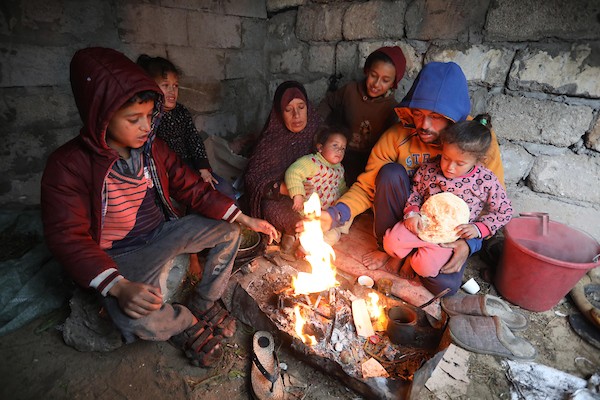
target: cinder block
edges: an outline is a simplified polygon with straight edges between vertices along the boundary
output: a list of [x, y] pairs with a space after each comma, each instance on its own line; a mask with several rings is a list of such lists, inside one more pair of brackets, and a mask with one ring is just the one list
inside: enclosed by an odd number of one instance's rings
[[452, 61], [458, 64], [462, 69], [468, 81], [478, 84], [488, 86], [504, 86], [508, 74], [514, 57], [515, 51], [509, 48], [496, 47], [492, 47], [484, 45], [475, 45], [472, 46], [438, 47], [434, 46], [431, 50], [427, 52], [425, 62], [437, 61], [442, 62], [448, 62]]
[[225, 79], [255, 78], [264, 78], [266, 70], [265, 67], [265, 58], [262, 50], [231, 50], [226, 53]]
[[600, 43], [575, 45], [566, 48], [562, 45], [550, 45], [537, 48], [528, 48], [518, 52], [512, 69], [510, 73], [509, 88], [517, 90], [540, 91], [558, 94], [595, 98], [600, 98], [600, 67], [594, 60], [594, 55], [600, 54]]
[[404, 37], [404, 16], [407, 4], [406, 0], [396, 1], [381, 1], [377, 0], [363, 3], [353, 4], [349, 6], [344, 15], [343, 24], [343, 36], [345, 40], [355, 40], [375, 38], [381, 38], [392, 39]]
[[68, 84], [69, 80], [69, 64], [75, 49], [68, 47], [59, 47], [37, 46], [25, 45], [21, 44], [17, 45], [8, 44], [8, 47], [0, 46], [0, 52], [3, 56], [0, 59], [0, 87], [35, 86], [47, 86]]
[[210, 49], [195, 47], [169, 47], [168, 52], [170, 60], [176, 64], [183, 71], [183, 75], [191, 78], [197, 81], [204, 82], [211, 82], [221, 80], [225, 78], [225, 50], [215, 49]]
[[462, 42], [473, 42], [476, 37], [481, 37], [486, 14], [491, 0], [428, 0], [411, 2], [406, 11], [406, 39], [429, 40], [439, 39], [446, 40], [458, 40]]
[[301, 6], [298, 10], [296, 26], [296, 35], [299, 40], [306, 41], [338, 41], [342, 39], [342, 23], [345, 7], [340, 5], [319, 5]]
[[229, 1], [223, 2], [224, 10], [225, 14], [245, 17], [262, 18], [267, 18], [267, 13], [266, 4], [265, 0], [236, 0], [234, 1]]
[[574, 0], [569, 1], [555, 0], [540, 1], [536, 0], [494, 0], [494, 6], [489, 9], [485, 26], [485, 41], [522, 41], [531, 42], [548, 38], [552, 39], [575, 40], [600, 40], [600, 25], [597, 20], [600, 12], [600, 1]]
[[122, 40], [127, 43], [157, 43], [183, 46], [188, 45], [188, 23], [187, 16], [190, 12], [185, 10], [163, 7], [145, 4], [138, 4], [136, 5], [126, 4], [118, 7], [118, 27]]
[[498, 94], [491, 97], [488, 103], [488, 111], [494, 118], [493, 125], [498, 136], [505, 139], [545, 144], [549, 144], [560, 147], [568, 147], [579, 141], [590, 127], [593, 111], [590, 107], [569, 105], [552, 101]]
[[212, 48], [241, 48], [242, 38], [241, 20], [239, 17], [205, 13], [197, 12], [189, 12], [187, 15], [187, 21], [189, 33], [189, 39], [191, 47]]

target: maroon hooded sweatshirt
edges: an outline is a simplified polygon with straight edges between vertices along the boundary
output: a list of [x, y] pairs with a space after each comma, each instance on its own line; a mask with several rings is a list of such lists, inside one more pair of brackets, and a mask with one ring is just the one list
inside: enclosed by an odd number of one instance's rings
[[[50, 155], [42, 178], [41, 195], [42, 215], [46, 243], [53, 254], [76, 283], [85, 288], [92, 287], [104, 295], [121, 278], [116, 263], [99, 246], [103, 219], [104, 180], [118, 157], [118, 153], [107, 145], [106, 132], [109, 122], [117, 110], [136, 94], [142, 91], [155, 91], [162, 99], [162, 93], [156, 84], [139, 66], [117, 51], [104, 48], [88, 48], [76, 52], [72, 60], [70, 69], [72, 90], [83, 124], [78, 136], [66, 143]], [[204, 182], [196, 171], [189, 169], [161, 139], [155, 138], [155, 128], [161, 107], [159, 100], [152, 123], [153, 129], [144, 148], [145, 163], [149, 169], [165, 214], [165, 220], [179, 218], [176, 209], [171, 202], [171, 198], [189, 207], [194, 212], [213, 219], [222, 219], [231, 222], [242, 213], [229, 198], [212, 189], [210, 185]]]

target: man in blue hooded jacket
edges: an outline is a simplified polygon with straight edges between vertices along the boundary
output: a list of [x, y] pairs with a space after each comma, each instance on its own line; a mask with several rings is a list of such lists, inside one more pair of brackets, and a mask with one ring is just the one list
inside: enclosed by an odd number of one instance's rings
[[[421, 163], [435, 157], [441, 153], [440, 132], [451, 124], [468, 119], [471, 108], [467, 83], [464, 73], [458, 65], [452, 62], [447, 63], [431, 62], [424, 66], [406, 96], [395, 110], [400, 121], [385, 132], [373, 148], [365, 170], [347, 192], [340, 198], [335, 206], [329, 208], [321, 217], [324, 228], [337, 227], [371, 207], [374, 211], [374, 232], [380, 247], [386, 231], [403, 218], [404, 207], [410, 192], [410, 179]], [[425, 287], [435, 295], [449, 287], [451, 296], [460, 287], [467, 257], [481, 248], [482, 239], [461, 240], [443, 245], [454, 249], [453, 257], [442, 269], [437, 277], [420, 277]], [[494, 172], [503, 185], [505, 180], [496, 136], [492, 131], [492, 143], [488, 152], [485, 165]], [[364, 255], [363, 262], [369, 269], [377, 269], [386, 265], [391, 259], [382, 249]]]

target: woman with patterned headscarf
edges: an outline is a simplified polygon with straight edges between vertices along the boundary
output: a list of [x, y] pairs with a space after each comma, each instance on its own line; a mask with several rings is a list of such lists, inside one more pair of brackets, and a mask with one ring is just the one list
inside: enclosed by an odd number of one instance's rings
[[256, 217], [260, 216], [270, 222], [283, 234], [282, 243], [282, 255], [288, 255], [292, 257], [295, 250], [294, 240], [295, 226], [302, 216], [292, 209], [292, 201], [287, 194], [287, 189], [283, 181], [286, 169], [298, 158], [309, 153], [313, 150], [313, 141], [320, 124], [320, 119], [315, 110], [309, 102], [305, 88], [297, 81], [285, 81], [276, 90], [271, 111], [266, 124], [250, 159], [245, 177], [245, 187], [249, 197], [250, 214]]

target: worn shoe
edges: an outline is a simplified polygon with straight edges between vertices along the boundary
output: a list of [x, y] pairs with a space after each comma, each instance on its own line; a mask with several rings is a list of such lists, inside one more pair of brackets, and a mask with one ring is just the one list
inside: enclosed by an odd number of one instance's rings
[[515, 336], [509, 328], [497, 316], [489, 317], [483, 316], [457, 315], [450, 318], [449, 327], [450, 334], [454, 343], [467, 350], [478, 353], [495, 355], [515, 360], [530, 361], [534, 360], [537, 353], [534, 347], [526, 340]]
[[478, 316], [496, 316], [500, 318], [506, 326], [512, 330], [522, 330], [526, 328], [528, 324], [528, 319], [524, 314], [517, 310], [512, 310], [507, 303], [498, 297], [491, 295], [467, 295], [459, 293], [454, 295], [442, 298], [441, 307], [451, 316], [459, 315], [460, 314]]

